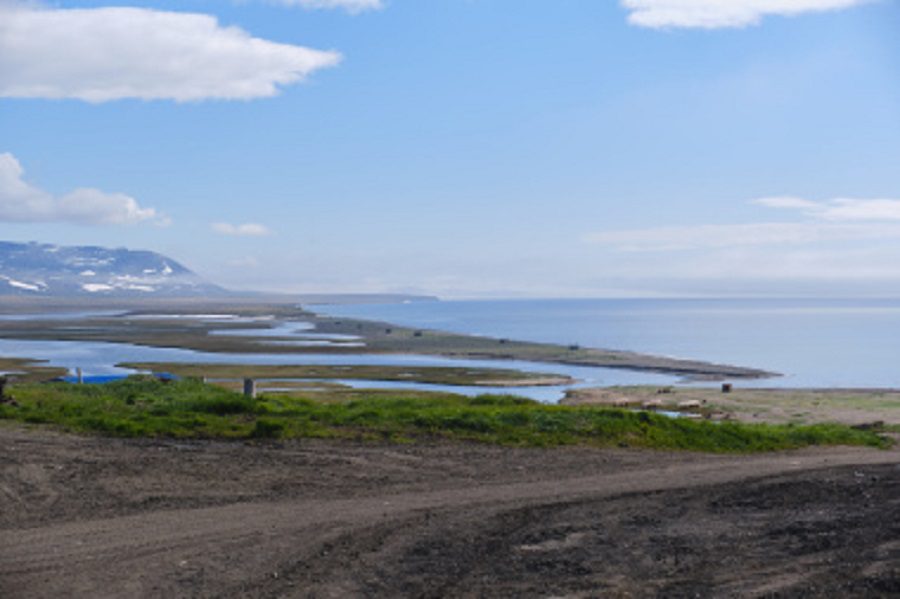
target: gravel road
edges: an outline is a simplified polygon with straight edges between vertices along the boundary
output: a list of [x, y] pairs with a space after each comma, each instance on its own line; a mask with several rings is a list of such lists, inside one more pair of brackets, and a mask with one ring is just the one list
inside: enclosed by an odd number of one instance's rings
[[0, 427], [0, 597], [734, 597], [887, 597], [900, 595], [900, 452], [850, 448], [817, 449], [752, 456], [726, 456], [616, 449], [514, 449], [459, 443], [402, 446], [310, 441], [270, 444], [100, 439], [6, 426]]

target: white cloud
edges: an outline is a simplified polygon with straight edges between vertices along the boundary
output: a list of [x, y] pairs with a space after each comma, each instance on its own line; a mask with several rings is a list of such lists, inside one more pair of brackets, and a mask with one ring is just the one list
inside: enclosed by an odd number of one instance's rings
[[900, 221], [900, 200], [894, 199], [865, 199], [839, 198], [819, 202], [793, 197], [774, 197], [755, 200], [754, 203], [769, 207], [787, 209], [797, 209], [810, 216], [823, 220], [836, 222], [861, 221]]
[[761, 198], [751, 203], [778, 211], [787, 211], [794, 221], [673, 226], [596, 232], [583, 237], [583, 241], [597, 250], [585, 252], [604, 282], [626, 288], [664, 293], [711, 294], [715, 295], [792, 294], [848, 295], [855, 294], [896, 294], [900, 286], [900, 217], [895, 210], [900, 201], [845, 199], [814, 201], [792, 196]]
[[1, 153], [0, 158], [0, 221], [15, 222], [67, 222], [90, 225], [112, 225], [133, 224], [145, 221], [152, 221], [158, 224], [168, 224], [168, 219], [151, 208], [142, 208], [134, 198], [120, 193], [108, 193], [92, 188], [80, 188], [59, 197], [53, 195], [30, 184], [24, 180], [24, 170], [16, 158], [11, 153]]
[[753, 203], [764, 206], [775, 208], [791, 209], [812, 210], [816, 209], [819, 205], [818, 203], [805, 199], [792, 196], [773, 196], [754, 200]]
[[269, 0], [269, 2], [285, 6], [295, 6], [307, 9], [343, 9], [352, 14], [356, 14], [368, 10], [375, 10], [383, 8], [384, 4], [381, 0]]
[[583, 238], [586, 242], [631, 252], [709, 249], [772, 245], [796, 245], [851, 241], [900, 240], [900, 200], [888, 199], [855, 199], [841, 198], [823, 201], [816, 201], [790, 196], [775, 196], [755, 200], [751, 203], [775, 209], [799, 211], [807, 219], [802, 222], [774, 222], [713, 225], [708, 224], [661, 227], [590, 233]]
[[192, 101], [207, 99], [249, 99], [276, 95], [281, 87], [301, 81], [313, 71], [336, 65], [342, 57], [337, 53], [272, 42], [251, 36], [240, 28], [221, 26], [213, 16], [121, 7], [89, 9], [47, 9], [0, 0], [0, 97], [37, 98], [73, 98], [95, 103], [126, 98]]
[[247, 223], [235, 225], [223, 222], [212, 223], [211, 228], [216, 232], [224, 235], [256, 237], [270, 235], [271, 231], [264, 225], [256, 223]]
[[885, 239], [900, 239], [900, 225], [879, 224], [788, 223], [766, 223], [662, 227], [595, 233], [587, 235], [585, 239], [588, 243], [609, 246], [622, 251], [660, 251], [728, 248], [733, 247], [775, 245], [799, 245], [824, 242]]
[[629, 11], [628, 22], [638, 26], [653, 28], [703, 28], [708, 29], [736, 27], [744, 27], [759, 23], [763, 17], [770, 15], [791, 16], [809, 12], [818, 12], [844, 9], [870, 2], [872, 0], [621, 0], [622, 5]]

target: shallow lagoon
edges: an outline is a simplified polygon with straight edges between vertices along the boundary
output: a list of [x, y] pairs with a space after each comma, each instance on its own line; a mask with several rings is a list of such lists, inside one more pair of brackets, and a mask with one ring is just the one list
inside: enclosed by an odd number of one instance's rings
[[443, 391], [471, 395], [490, 393], [513, 394], [547, 402], [556, 401], [562, 397], [566, 389], [572, 387], [625, 385], [643, 384], [670, 385], [677, 381], [674, 376], [607, 368], [582, 367], [554, 364], [499, 360], [463, 360], [421, 355], [352, 354], [346, 355], [290, 354], [232, 354], [203, 352], [173, 348], [162, 348], [100, 342], [0, 340], [0, 355], [45, 360], [51, 365], [70, 369], [81, 368], [85, 375], [127, 374], [134, 371], [114, 366], [122, 362], [200, 362], [234, 364], [292, 364], [432, 366], [446, 366], [494, 368], [510, 368], [525, 371], [568, 375], [578, 381], [575, 385], [534, 387], [476, 387], [376, 381], [353, 381], [346, 384], [359, 388], [395, 388]]

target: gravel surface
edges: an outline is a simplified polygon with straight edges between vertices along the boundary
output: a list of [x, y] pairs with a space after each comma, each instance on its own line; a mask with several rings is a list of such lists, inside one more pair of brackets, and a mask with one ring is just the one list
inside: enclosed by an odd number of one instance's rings
[[122, 440], [81, 437], [4, 425], [0, 429], [0, 596], [5, 597], [876, 597], [900, 596], [900, 451], [836, 448], [747, 456], [575, 448], [545, 450], [502, 448], [475, 444], [385, 445], [304, 441], [274, 444]]

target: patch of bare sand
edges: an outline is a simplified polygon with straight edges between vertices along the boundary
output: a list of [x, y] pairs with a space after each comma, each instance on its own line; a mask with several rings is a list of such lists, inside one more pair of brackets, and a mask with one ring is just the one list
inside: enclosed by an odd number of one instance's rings
[[881, 422], [888, 425], [900, 425], [900, 390], [809, 389], [747, 389], [735, 388], [728, 394], [718, 389], [689, 387], [637, 387], [587, 388], [570, 390], [561, 402], [565, 405], [601, 405], [605, 406], [694, 411], [716, 419], [732, 419], [745, 422], [792, 423], [836, 422], [851, 425], [860, 425]]

